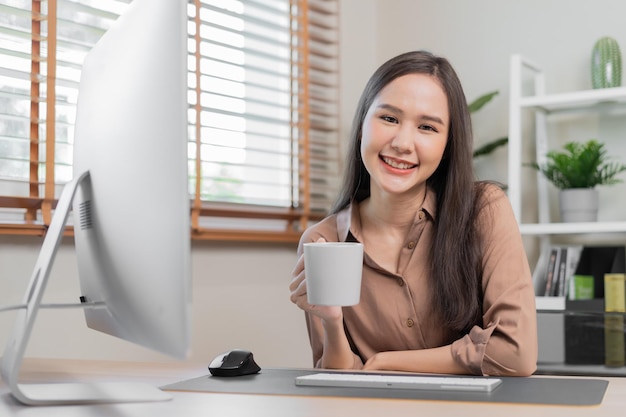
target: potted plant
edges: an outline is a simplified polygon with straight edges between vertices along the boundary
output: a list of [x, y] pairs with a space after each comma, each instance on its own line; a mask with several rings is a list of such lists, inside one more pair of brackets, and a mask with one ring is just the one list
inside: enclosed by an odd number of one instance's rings
[[561, 213], [561, 221], [568, 222], [593, 221], [597, 220], [598, 200], [598, 193], [595, 187], [602, 185], [612, 185], [622, 181], [615, 176], [626, 170], [626, 165], [610, 161], [603, 144], [593, 139], [585, 143], [571, 142], [564, 145], [564, 151], [549, 151], [546, 155], [546, 162], [541, 165], [534, 163], [528, 164], [540, 172], [560, 190], [559, 198]]

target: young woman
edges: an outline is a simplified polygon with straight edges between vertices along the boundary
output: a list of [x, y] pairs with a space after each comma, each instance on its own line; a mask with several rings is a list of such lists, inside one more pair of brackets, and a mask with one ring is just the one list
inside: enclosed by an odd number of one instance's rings
[[[537, 355], [536, 313], [530, 271], [517, 224], [505, 193], [496, 184], [475, 181], [472, 162], [473, 139], [469, 112], [463, 90], [456, 73], [447, 60], [424, 51], [403, 53], [383, 64], [373, 75], [364, 89], [355, 114], [343, 185], [337, 203], [329, 216], [304, 232], [298, 250], [299, 256], [290, 285], [291, 300], [305, 312], [315, 367], [327, 368], [385, 370], [461, 374], [526, 376], [535, 372]], [[358, 241], [364, 244], [364, 261], [360, 304], [350, 307], [313, 306], [307, 303], [302, 243], [324, 241]]]

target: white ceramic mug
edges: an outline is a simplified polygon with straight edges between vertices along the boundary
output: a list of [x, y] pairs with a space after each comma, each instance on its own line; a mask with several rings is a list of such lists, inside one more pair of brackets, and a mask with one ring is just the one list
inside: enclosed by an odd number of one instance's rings
[[313, 242], [304, 244], [304, 258], [307, 287], [307, 299], [309, 304], [331, 306], [349, 306], [358, 304], [360, 300], [361, 283], [363, 260], [363, 244], [354, 242]]

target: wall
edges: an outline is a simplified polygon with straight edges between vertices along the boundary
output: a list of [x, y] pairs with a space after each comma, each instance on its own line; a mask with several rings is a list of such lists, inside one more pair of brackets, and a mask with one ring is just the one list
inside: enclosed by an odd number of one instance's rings
[[[302, 312], [289, 301], [288, 283], [295, 258], [295, 245], [249, 245], [245, 244], [194, 242], [192, 246], [192, 263], [193, 289], [192, 350], [189, 360], [208, 363], [212, 357], [223, 351], [237, 347], [253, 350], [260, 364], [267, 366], [306, 366], [311, 363], [310, 354]], [[26, 356], [47, 357], [169, 361], [173, 359], [86, 328], [81, 310], [41, 309]], [[0, 241], [0, 261], [2, 282], [0, 304], [20, 304], [35, 262], [41, 238], [1, 236]], [[74, 303], [80, 294], [72, 239], [68, 238], [63, 241], [53, 267], [43, 303]], [[3, 347], [15, 316], [13, 312], [0, 314], [0, 342]], [[151, 293], [146, 287], [146, 297]]]
[[522, 54], [545, 69], [548, 94], [591, 88], [590, 65], [591, 50], [596, 40], [603, 36], [611, 36], [617, 39], [626, 55], [626, 33], [623, 29], [623, 17], [626, 12], [626, 3], [613, 0], [600, 0], [592, 2], [581, 0], [516, 0], [510, 1], [488, 0], [440, 0], [378, 0], [378, 62], [404, 51], [415, 49], [426, 49], [448, 58], [456, 68], [470, 100], [488, 91], [497, 89], [502, 93], [486, 108], [477, 122], [477, 142], [506, 133], [507, 129], [509, 59], [511, 54]]

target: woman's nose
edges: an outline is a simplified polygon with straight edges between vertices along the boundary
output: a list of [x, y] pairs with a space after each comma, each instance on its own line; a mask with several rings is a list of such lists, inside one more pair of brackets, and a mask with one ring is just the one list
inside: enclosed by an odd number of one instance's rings
[[414, 132], [410, 127], [406, 126], [401, 126], [396, 132], [393, 138], [391, 143], [391, 147], [397, 152], [402, 153], [406, 153], [411, 152], [413, 145], [414, 137]]

